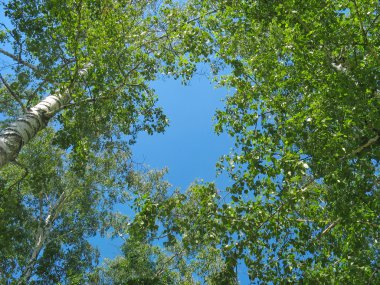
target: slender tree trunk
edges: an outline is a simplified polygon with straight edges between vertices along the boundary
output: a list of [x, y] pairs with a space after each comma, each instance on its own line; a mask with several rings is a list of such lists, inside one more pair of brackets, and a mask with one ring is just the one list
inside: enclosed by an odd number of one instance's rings
[[37, 230], [35, 237], [35, 245], [27, 262], [26, 266], [23, 270], [20, 278], [17, 284], [19, 285], [28, 284], [30, 279], [33, 274], [33, 270], [43, 247], [45, 247], [49, 239], [54, 223], [58, 217], [61, 212], [62, 208], [66, 198], [66, 192], [63, 192], [57, 201], [50, 209], [45, 220], [40, 221], [40, 224]]
[[59, 111], [62, 106], [70, 99], [68, 94], [66, 93], [63, 95], [59, 94], [51, 95], [47, 97], [35, 106], [27, 111], [28, 112], [12, 123], [0, 133], [0, 168], [9, 162], [15, 160], [23, 145], [27, 143], [41, 130], [45, 127], [52, 116]]

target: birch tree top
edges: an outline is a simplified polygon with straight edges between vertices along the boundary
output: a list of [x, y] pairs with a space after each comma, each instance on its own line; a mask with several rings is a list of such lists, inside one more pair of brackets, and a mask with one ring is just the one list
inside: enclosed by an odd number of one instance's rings
[[[0, 106], [3, 131], [0, 135], [4, 140], [0, 147], [7, 150], [2, 153], [0, 165], [12, 161], [1, 171], [0, 186], [0, 283], [32, 284], [36, 282], [79, 284], [88, 280], [86, 276], [96, 264], [99, 255], [87, 239], [110, 229], [116, 227], [117, 221], [126, 219], [112, 212], [114, 204], [125, 202], [128, 195], [125, 190], [131, 168], [127, 145], [134, 142], [138, 132], [143, 131], [150, 133], [163, 131], [168, 122], [161, 109], [156, 106], [156, 96], [148, 83], [155, 79], [159, 70], [166, 73], [171, 64], [172, 52], [165, 31], [165, 25], [157, 19], [159, 5], [154, 1], [16, 1], [1, 2], [2, 8], [0, 40], [1, 72]], [[51, 128], [41, 131], [49, 123]], [[19, 155], [20, 147], [25, 146]]]
[[10, 21], [2, 25], [1, 40], [5, 47], [0, 50], [3, 58], [9, 58], [6, 62], [12, 71], [9, 76], [3, 75], [2, 93], [4, 97], [1, 107], [5, 115], [14, 118], [18, 117], [40, 102], [43, 98], [55, 93], [65, 95], [58, 109], [49, 114], [49, 118], [59, 113], [54, 119], [54, 124], [62, 130], [56, 135], [56, 142], [65, 148], [72, 147], [83, 159], [91, 144], [126, 135], [133, 141], [138, 131], [143, 130], [151, 133], [155, 131], [161, 132], [168, 123], [161, 109], [155, 106], [156, 98], [153, 90], [149, 88], [148, 82], [155, 79], [163, 62], [170, 64], [171, 52], [162, 52], [170, 49], [165, 32], [165, 26], [158, 21], [156, 1], [8, 1], [4, 6], [5, 14]]

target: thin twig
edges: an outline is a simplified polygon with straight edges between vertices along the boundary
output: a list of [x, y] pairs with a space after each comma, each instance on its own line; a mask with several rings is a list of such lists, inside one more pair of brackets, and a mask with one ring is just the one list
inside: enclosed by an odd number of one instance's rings
[[256, 228], [257, 233], [261, 228], [263, 226], [279, 212], [284, 205], [285, 204], [281, 204], [271, 215]]
[[27, 111], [27, 110], [25, 106], [22, 102], [20, 98], [18, 96], [12, 89], [8, 83], [6, 81], [0, 73], [0, 79], [8, 91], [11, 95], [16, 101], [19, 104], [25, 114]]
[[172, 262], [173, 259], [179, 256], [183, 256], [181, 255], [183, 254], [185, 250], [184, 248], [182, 249], [178, 252], [177, 252], [167, 259], [162, 266], [157, 272], [155, 275], [155, 277], [160, 277], [160, 276], [165, 270], [165, 266], [171, 262]]
[[15, 160], [13, 161], [12, 162], [12, 163], [20, 167], [24, 170], [24, 172], [23, 176], [7, 188], [7, 191], [12, 189], [12, 188], [18, 184], [24, 179], [26, 178], [26, 177], [29, 173], [28, 168], [23, 165]]
[[372, 56], [376, 59], [378, 64], [380, 64], [380, 59], [377, 53], [377, 52], [369, 42], [368, 38], [368, 34], [364, 27], [362, 17], [360, 12], [359, 14], [359, 9], [356, 0], [353, 0], [354, 5], [355, 7], [355, 11], [357, 15], [359, 22], [360, 28], [364, 38], [364, 40]]

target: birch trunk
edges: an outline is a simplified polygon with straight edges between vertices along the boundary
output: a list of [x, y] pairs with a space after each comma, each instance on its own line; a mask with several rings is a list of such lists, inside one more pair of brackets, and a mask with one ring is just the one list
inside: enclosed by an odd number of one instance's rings
[[9, 162], [15, 160], [23, 145], [27, 144], [36, 134], [46, 126], [49, 120], [54, 114], [58, 112], [65, 103], [70, 100], [68, 93], [64, 93], [63, 95], [60, 94], [50, 95], [33, 107], [25, 114], [12, 123], [0, 133], [0, 168], [7, 164]]
[[[68, 103], [71, 99], [68, 91], [67, 90], [61, 94], [58, 93], [50, 95], [40, 102], [35, 106], [28, 110], [28, 112], [19, 118], [9, 126], [0, 132], [0, 168], [12, 161], [15, 160], [22, 147], [30, 141], [41, 130], [46, 126], [51, 117], [52, 117], [60, 110], [62, 106]], [[84, 68], [78, 71], [78, 76], [81, 77], [87, 74], [88, 70], [93, 64], [89, 63], [84, 66]]]

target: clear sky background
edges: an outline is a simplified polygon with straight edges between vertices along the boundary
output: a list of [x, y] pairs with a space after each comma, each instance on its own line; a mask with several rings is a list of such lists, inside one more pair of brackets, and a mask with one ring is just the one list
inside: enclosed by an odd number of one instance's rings
[[213, 130], [213, 117], [216, 109], [224, 107], [222, 100], [227, 95], [227, 89], [215, 89], [205, 75], [196, 75], [187, 86], [182, 85], [179, 80], [167, 79], [157, 81], [152, 84], [159, 97], [158, 105], [162, 106], [170, 121], [170, 125], [164, 134], [156, 134], [152, 136], [144, 134], [140, 135], [133, 149], [133, 161], [147, 164], [153, 168], [159, 168], [168, 167], [169, 171], [167, 178], [173, 185], [184, 189], [197, 179], [203, 179], [207, 181], [215, 181], [218, 187], [224, 188], [227, 182], [225, 176], [216, 177], [215, 165], [221, 155], [228, 154], [233, 141], [226, 135], [217, 136]]

